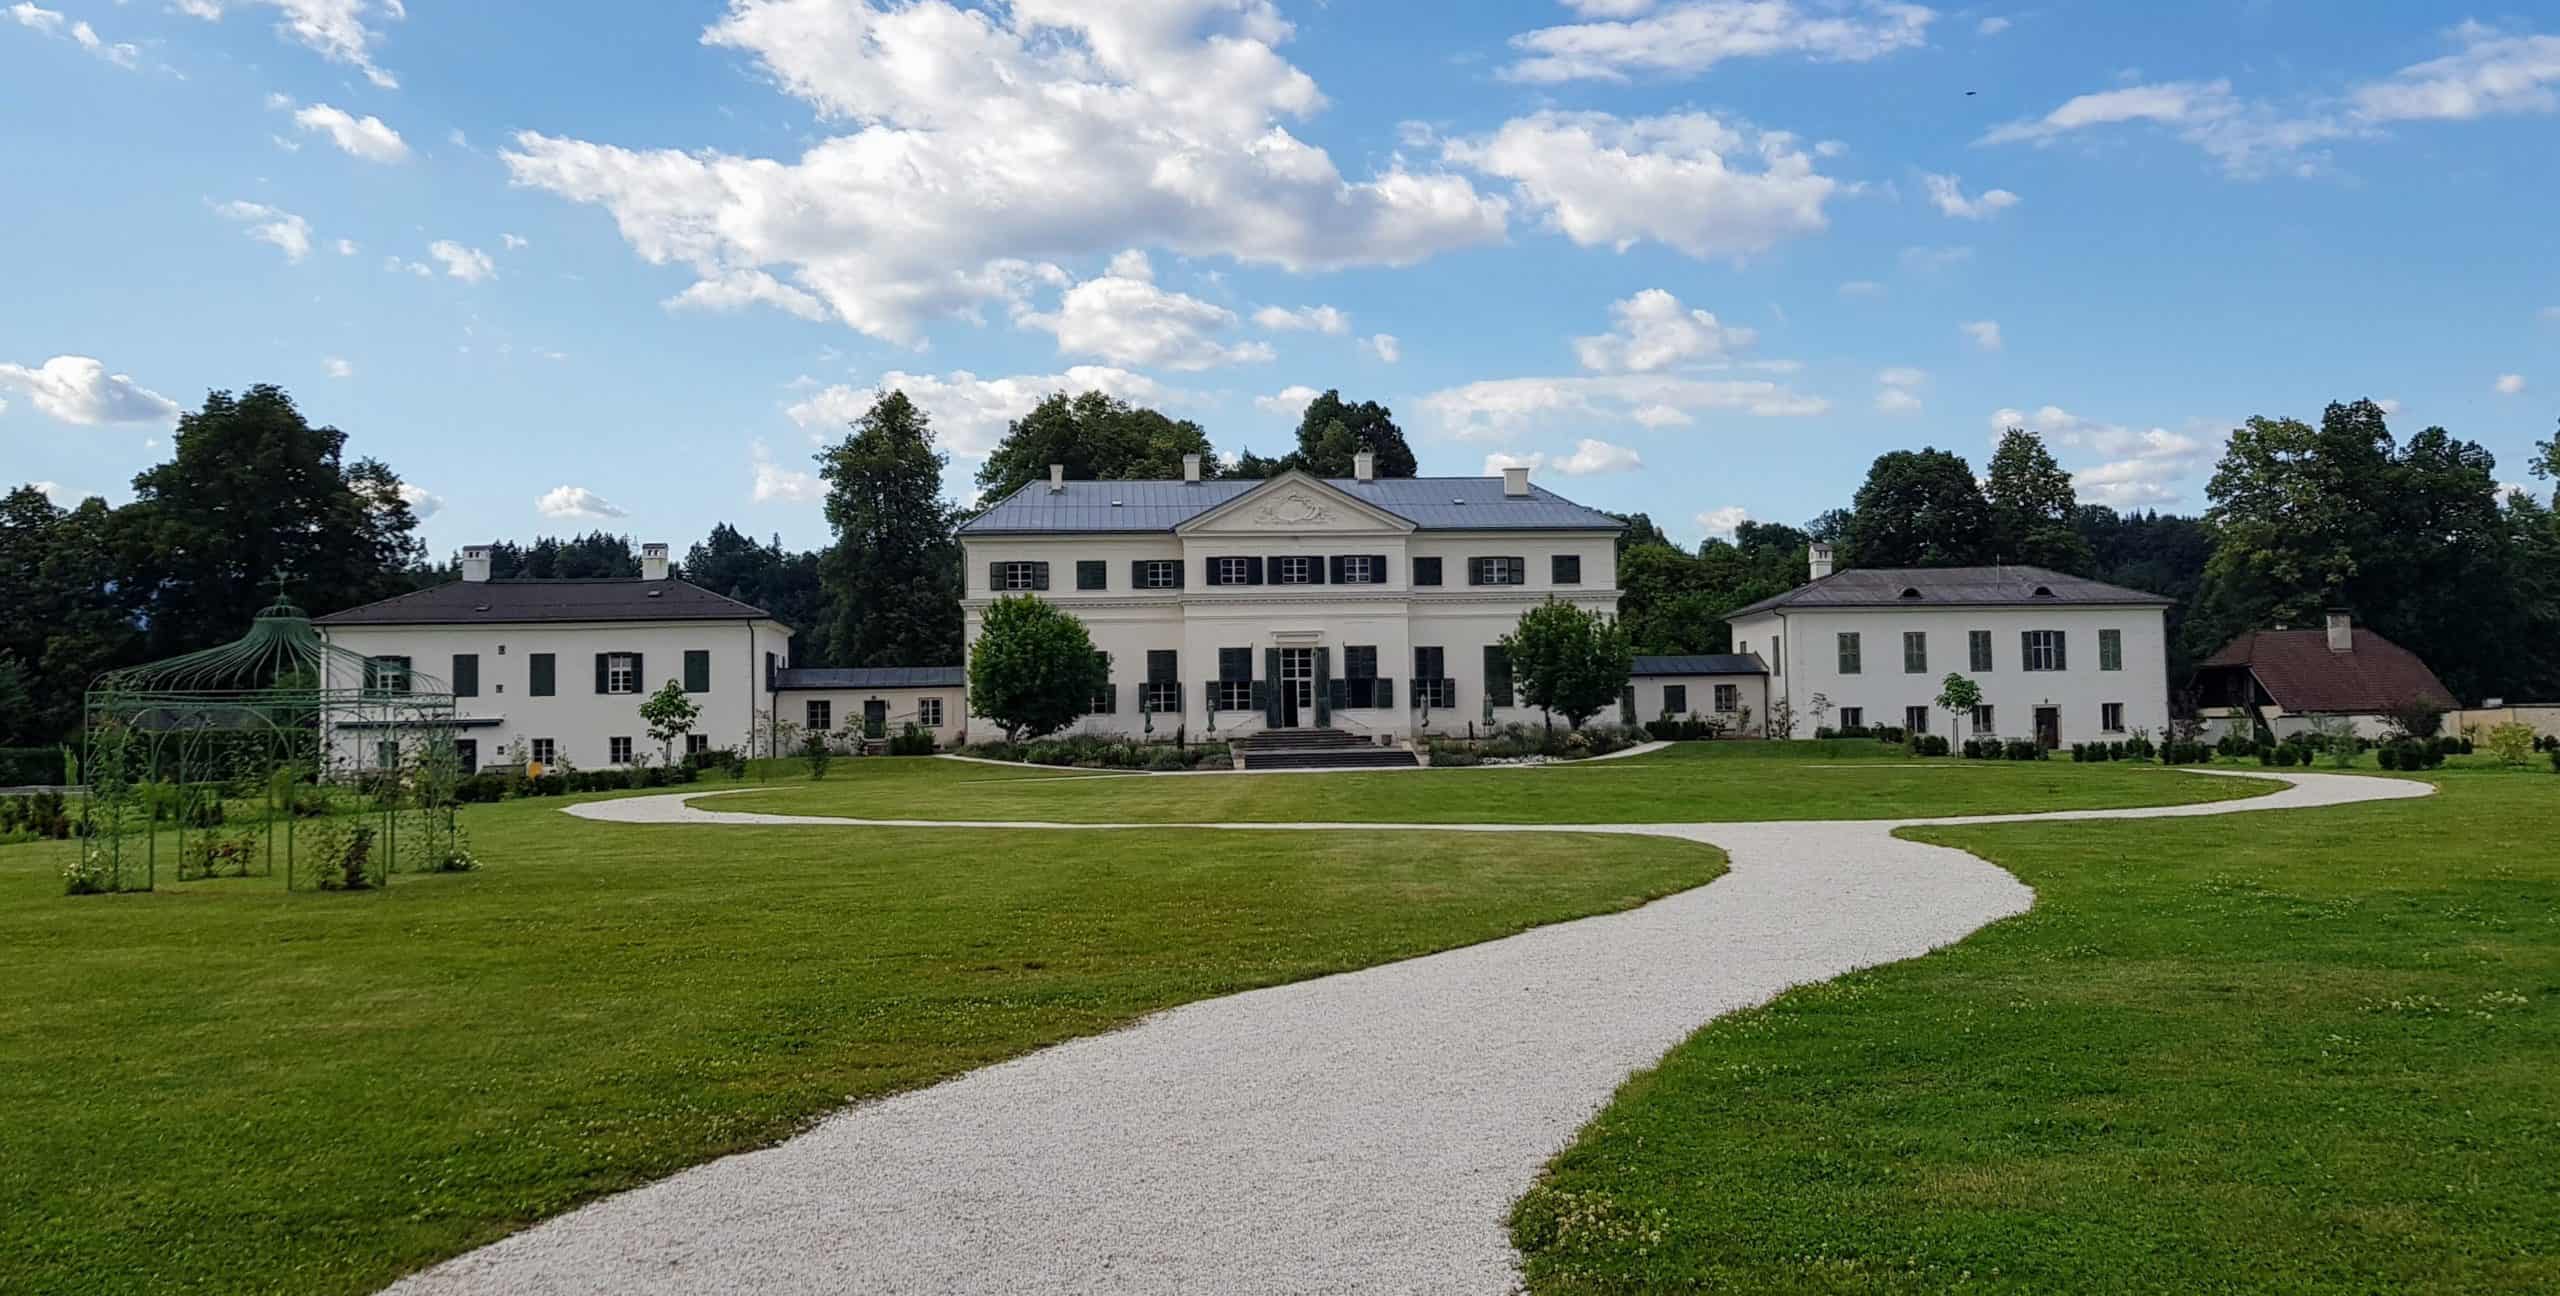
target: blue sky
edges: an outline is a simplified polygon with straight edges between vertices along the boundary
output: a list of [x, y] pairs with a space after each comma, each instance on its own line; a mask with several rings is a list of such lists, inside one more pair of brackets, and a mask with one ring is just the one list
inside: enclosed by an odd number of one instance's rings
[[1982, 463], [2002, 421], [2044, 430], [2089, 500], [2197, 511], [2224, 432], [2254, 412], [2312, 417], [2329, 398], [2384, 399], [2403, 433], [2437, 422], [2491, 447], [2511, 482], [2553, 422], [2560, 351], [2560, 12], [2293, 2], [1952, 7], [1822, 0], [1606, 0], [1448, 5], [797, 0], [509, 5], [379, 0], [52, 0], [1, 4], [0, 476], [118, 499], [206, 390], [275, 381], [417, 487], [432, 547], [598, 526], [686, 544], [720, 519], [803, 546], [826, 538], [808, 456], [887, 381], [936, 415], [958, 492], [1007, 419], [1050, 389], [1099, 386], [1202, 422], [1221, 449], [1283, 450], [1307, 389], [1391, 404], [1430, 473], [1532, 461], [1538, 481], [1598, 507], [1647, 511], [1687, 541], [1747, 517], [1794, 522], [1847, 500], [1877, 452], [1936, 443]]

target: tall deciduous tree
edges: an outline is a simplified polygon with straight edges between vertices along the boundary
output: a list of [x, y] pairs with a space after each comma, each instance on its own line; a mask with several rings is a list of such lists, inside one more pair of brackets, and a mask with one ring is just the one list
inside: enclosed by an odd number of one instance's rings
[[837, 538], [819, 564], [829, 602], [825, 651], [836, 664], [846, 666], [932, 665], [958, 660], [962, 647], [952, 509], [941, 495], [941, 473], [947, 458], [934, 447], [928, 417], [900, 392], [892, 390], [854, 422], [852, 434], [818, 456], [828, 493], [823, 511]]
[[424, 552], [415, 535], [416, 519], [389, 467], [373, 460], [344, 461], [345, 434], [332, 426], [312, 427], [281, 388], [259, 384], [238, 395], [212, 392], [201, 409], [179, 418], [171, 459], [134, 477], [135, 501], [115, 513], [118, 548], [154, 656], [216, 644], [239, 633], [266, 598], [274, 571], [288, 572], [294, 599], [316, 614], [334, 611], [401, 591]]
[[1574, 728], [1618, 702], [1632, 674], [1632, 650], [1626, 631], [1615, 619], [1552, 599], [1524, 613], [1514, 631], [1502, 640], [1521, 701], [1553, 714], [1563, 714]]
[[1856, 496], [1845, 539], [1856, 566], [1869, 568], [1971, 565], [1991, 561], [1997, 545], [1991, 511], [1965, 459], [1950, 452], [1925, 447], [1922, 451], [1892, 451], [1878, 458]]
[[1419, 463], [1388, 408], [1374, 401], [1345, 402], [1337, 390], [1329, 389], [1310, 401], [1297, 427], [1297, 467], [1319, 477], [1349, 477], [1354, 471], [1353, 455], [1364, 448], [1375, 455], [1375, 473], [1381, 477], [1408, 478], [1417, 475]]
[[1991, 460], [1984, 494], [1992, 516], [1997, 560], [2040, 566], [2079, 575], [2088, 575], [2095, 559], [2089, 544], [2073, 528], [2078, 505], [2071, 475], [2062, 468], [2037, 434], [2014, 426], [2005, 432]]
[[1076, 396], [1055, 393], [1010, 425], [1006, 435], [977, 471], [976, 483], [990, 504], [1029, 483], [1046, 479], [1050, 464], [1061, 464], [1070, 479], [1178, 478], [1186, 452], [1203, 456], [1204, 472], [1214, 471], [1215, 461], [1206, 433], [1194, 421], [1177, 420], [1095, 390]]
[[1012, 740], [1054, 732], [1081, 718], [1108, 683], [1108, 668], [1081, 622], [1074, 616], [1034, 596], [999, 599], [987, 609], [968, 663], [968, 700], [972, 713], [996, 722]]

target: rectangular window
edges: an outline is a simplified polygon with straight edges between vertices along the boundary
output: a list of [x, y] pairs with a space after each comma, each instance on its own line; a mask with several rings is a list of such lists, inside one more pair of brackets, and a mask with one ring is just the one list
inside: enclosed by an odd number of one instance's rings
[[1341, 567], [1341, 583], [1362, 584], [1376, 583], [1379, 578], [1376, 568], [1376, 559], [1370, 555], [1346, 555], [1339, 560]]
[[2104, 671], [2121, 671], [2123, 667], [2121, 631], [2116, 629], [2103, 629], [2098, 632], [2099, 658], [2099, 670]]
[[1348, 645], [1343, 650], [1344, 672], [1343, 688], [1344, 704], [1354, 708], [1368, 709], [1377, 706], [1378, 654], [1376, 646]]
[[1905, 711], [1905, 730], [1912, 735], [1927, 734], [1931, 708], [1925, 706], [1906, 706]]
[[1107, 563], [1100, 560], [1080, 560], [1076, 562], [1077, 589], [1081, 591], [1107, 591]]
[[2101, 726], [2103, 731], [2111, 733], [2119, 733], [2124, 731], [2124, 704], [2111, 702], [2101, 704]]
[[2062, 671], [2067, 669], [2064, 632], [2055, 630], [2022, 631], [2022, 671]]
[[1223, 557], [1215, 560], [1215, 583], [1221, 585], [1244, 585], [1249, 583], [1250, 567], [1251, 560], [1241, 557]]
[[686, 650], [683, 655], [683, 690], [688, 693], [708, 693], [711, 689], [711, 653], [707, 650]]
[[399, 743], [395, 740], [381, 740], [375, 744], [375, 768], [387, 770], [398, 768], [400, 762]]
[[1149, 713], [1176, 713], [1182, 710], [1178, 669], [1178, 653], [1174, 650], [1149, 650], [1146, 655], [1147, 674], [1140, 695], [1141, 706]]
[[364, 688], [367, 693], [382, 695], [404, 695], [410, 693], [411, 659], [405, 656], [375, 656], [366, 660]]
[[640, 691], [638, 659], [635, 654], [608, 654], [606, 662], [606, 693], [611, 694], [634, 694]]
[[1031, 591], [1047, 588], [1046, 563], [1017, 561], [995, 564], [999, 589], [1010, 592]]
[[1443, 560], [1438, 557], [1416, 557], [1411, 560], [1411, 579], [1414, 586], [1441, 586], [1443, 582]]
[[1715, 711], [1720, 714], [1735, 714], [1739, 709], [1739, 690], [1737, 685], [1727, 684], [1714, 685], [1713, 695]]
[[1525, 564], [1521, 559], [1506, 557], [1480, 557], [1470, 559], [1474, 574], [1473, 584], [1484, 586], [1517, 586], [1525, 583]]
[[709, 736], [705, 734], [686, 734], [685, 748], [688, 756], [698, 755], [709, 750]]
[[1175, 560], [1144, 560], [1139, 567], [1139, 576], [1145, 589], [1168, 589], [1179, 588], [1181, 584], [1181, 563]]
[[1688, 709], [1687, 689], [1685, 685], [1665, 685], [1663, 692], [1663, 705], [1665, 714], [1673, 716], [1687, 715]]
[[453, 745], [457, 766], [461, 774], [467, 776], [478, 772], [477, 739], [455, 739]]
[[822, 733], [832, 730], [832, 703], [828, 700], [810, 700], [804, 704], [804, 728], [811, 733]]
[[556, 659], [553, 653], [533, 653], [528, 658], [528, 691], [531, 696], [543, 697], [554, 696], [556, 692]]
[[1972, 707], [1971, 726], [1976, 736], [1989, 736], [1997, 733], [1995, 710], [1993, 706], [1986, 704]]
[[1853, 731], [1863, 729], [1863, 710], [1859, 707], [1842, 707], [1839, 711], [1841, 731]]
[[1212, 683], [1212, 708], [1219, 711], [1252, 711], [1252, 650], [1248, 648], [1220, 648], [1218, 652], [1218, 678]]
[[1483, 666], [1487, 693], [1494, 707], [1509, 707], [1514, 705], [1512, 672], [1506, 649], [1497, 643], [1483, 648]]
[[453, 695], [458, 698], [465, 697], [475, 697], [479, 695], [479, 656], [474, 653], [455, 653], [452, 658], [451, 680]]
[[1970, 669], [1978, 673], [1989, 672], [1994, 669], [1991, 631], [1983, 630], [1968, 631]]
[[1581, 583], [1581, 557], [1575, 554], [1557, 554], [1551, 556], [1551, 584], [1562, 585]]
[[1444, 649], [1436, 646], [1414, 648], [1413, 702], [1417, 706], [1449, 708], [1456, 705], [1455, 681], [1447, 676]]
[[1110, 653], [1097, 651], [1096, 655], [1101, 665], [1105, 681], [1100, 692], [1093, 696], [1089, 702], [1088, 714], [1110, 714], [1115, 710], [1116, 696], [1116, 687], [1109, 677], [1111, 662]]
[[1313, 584], [1314, 558], [1300, 556], [1290, 556], [1275, 559], [1277, 567], [1274, 584]]
[[633, 748], [633, 739], [626, 736], [609, 737], [609, 752], [608, 763], [619, 765], [629, 764], [632, 760]]
[[1904, 673], [1927, 674], [1927, 637], [1924, 631], [1906, 631], [1903, 636]]
[[556, 749], [556, 740], [549, 738], [534, 738], [530, 744], [530, 758], [533, 763], [548, 767], [555, 763]]
[[938, 728], [944, 723], [944, 700], [940, 697], [927, 697], [919, 699], [916, 722], [921, 726], [927, 728]]
[[1837, 636], [1838, 674], [1853, 675], [1861, 673], [1861, 640], [1859, 632], [1839, 632]]

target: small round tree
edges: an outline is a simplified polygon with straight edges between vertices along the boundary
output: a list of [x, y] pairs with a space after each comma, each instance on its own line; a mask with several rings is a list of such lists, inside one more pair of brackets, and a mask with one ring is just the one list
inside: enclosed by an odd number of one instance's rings
[[1951, 714], [1951, 726], [1961, 742], [1963, 721], [1981, 704], [1981, 691], [1977, 683], [1960, 674], [1951, 673], [1943, 678], [1941, 691], [1935, 700], [1935, 705]]
[[1521, 700], [1547, 712], [1564, 714], [1575, 729], [1619, 700], [1632, 674], [1632, 649], [1626, 632], [1614, 619], [1553, 599], [1523, 614], [1514, 632], [1502, 641]]
[[967, 668], [970, 710], [1002, 727], [1010, 740], [1054, 732], [1090, 711], [1092, 700], [1108, 686], [1108, 670], [1078, 618], [1030, 595], [1001, 599], [988, 608]]
[[701, 709], [685, 691], [679, 681], [671, 679], [639, 705], [638, 712], [652, 739], [660, 743], [665, 763], [671, 765], [675, 762], [674, 745], [692, 732]]

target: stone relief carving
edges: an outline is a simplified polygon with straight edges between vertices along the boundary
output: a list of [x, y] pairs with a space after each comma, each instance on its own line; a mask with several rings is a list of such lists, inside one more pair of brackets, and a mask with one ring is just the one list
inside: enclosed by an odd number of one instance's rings
[[1267, 525], [1288, 527], [1332, 520], [1334, 509], [1301, 490], [1292, 490], [1260, 506], [1254, 513], [1255, 521]]

